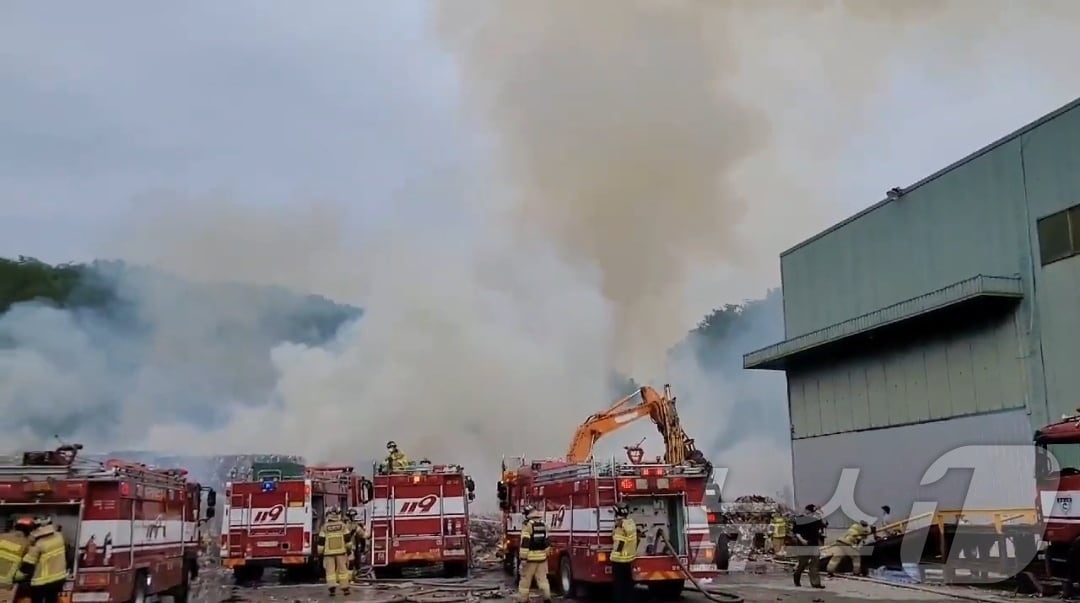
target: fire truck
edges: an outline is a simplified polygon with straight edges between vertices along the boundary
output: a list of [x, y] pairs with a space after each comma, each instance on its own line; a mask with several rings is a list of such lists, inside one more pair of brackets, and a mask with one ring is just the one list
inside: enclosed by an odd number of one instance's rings
[[607, 556], [613, 545], [614, 509], [617, 504], [627, 505], [633, 520], [643, 531], [633, 569], [634, 581], [646, 584], [655, 598], [673, 601], [681, 596], [687, 571], [697, 580], [709, 580], [718, 575], [707, 519], [705, 491], [709, 476], [701, 465], [648, 464], [631, 462], [571, 463], [560, 460], [536, 461], [520, 460], [520, 466], [505, 471], [499, 488], [500, 502], [504, 509], [512, 509], [506, 527], [506, 564], [517, 566], [519, 539], [524, 517], [520, 510], [526, 505], [542, 510], [550, 539], [549, 572], [554, 578], [552, 584], [559, 593], [574, 597], [582, 595], [599, 600], [605, 600], [612, 578]]
[[1042, 428], [1035, 433], [1034, 442], [1039, 452], [1036, 457], [1037, 494], [1039, 498], [1036, 508], [1044, 530], [1042, 538], [1047, 544], [1045, 552], [1045, 571], [1051, 577], [1067, 576], [1069, 549], [1080, 537], [1080, 415], [1064, 418], [1060, 421]]
[[375, 468], [370, 520], [371, 564], [377, 577], [397, 576], [404, 568], [439, 566], [447, 576], [466, 576], [472, 563], [469, 504], [475, 497], [475, 485], [462, 466], [452, 464], [440, 465], [421, 462], [411, 464], [403, 470], [388, 471], [385, 466]]
[[260, 579], [266, 568], [284, 568], [289, 578], [296, 580], [317, 578], [322, 570], [313, 544], [321, 528], [327, 510], [334, 508], [344, 511], [350, 508], [362, 508], [364, 493], [370, 494], [370, 484], [348, 466], [308, 467], [296, 460], [282, 459], [253, 462], [243, 481], [226, 482], [220, 554], [223, 566], [232, 569], [236, 581], [242, 583]]
[[[716, 488], [712, 480], [713, 468], [683, 430], [669, 385], [664, 387], [662, 394], [648, 385], [616, 402], [613, 406], [586, 419], [576, 431], [565, 458], [531, 461], [520, 456], [503, 463], [503, 474], [497, 488], [504, 523], [503, 554], [504, 570], [511, 574], [517, 569], [524, 506], [529, 505], [543, 512], [552, 547], [547, 561], [556, 591], [571, 597], [581, 595], [600, 600], [610, 600], [611, 568], [606, 556], [613, 546], [614, 509], [617, 504], [627, 505], [636, 524], [645, 531], [632, 569], [635, 581], [647, 584], [656, 599], [673, 600], [680, 597], [687, 577], [707, 581], [718, 575], [714, 546], [710, 534], [707, 488]], [[594, 444], [603, 436], [643, 416], [652, 419], [666, 443], [664, 458], [645, 464], [641, 444], [625, 447], [629, 462], [596, 463], [592, 454]]]
[[197, 575], [201, 523], [214, 517], [215, 493], [208, 488], [204, 519], [200, 517], [202, 486], [188, 480], [186, 469], [156, 469], [146, 465], [115, 460], [96, 462], [77, 457], [82, 445], [65, 444], [52, 451], [31, 451], [0, 458], [0, 513], [6, 525], [19, 516], [49, 516], [66, 540], [69, 575], [61, 600], [65, 603], [76, 602], [112, 603], [145, 600], [147, 596], [170, 595], [178, 602], [186, 601], [191, 580]]

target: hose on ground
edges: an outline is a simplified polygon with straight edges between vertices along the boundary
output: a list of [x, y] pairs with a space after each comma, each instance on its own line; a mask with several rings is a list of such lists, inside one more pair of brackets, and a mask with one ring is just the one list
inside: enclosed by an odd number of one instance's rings
[[723, 603], [744, 603], [744, 598], [738, 594], [714, 588], [706, 590], [697, 580], [692, 574], [689, 569], [666, 538], [663, 533], [657, 533], [658, 538], [662, 543], [665, 549], [676, 561], [684, 575], [691, 583], [694, 589], [699, 592], [706, 598], [712, 601]]
[[377, 603], [462, 603], [471, 602], [484, 598], [495, 598], [503, 588], [502, 581], [496, 582], [489, 580], [479, 581], [462, 578], [413, 579], [407, 578], [375, 578], [369, 568], [353, 579], [354, 584], [385, 589], [419, 587], [417, 591], [405, 593], [396, 593], [385, 599], [376, 599]]

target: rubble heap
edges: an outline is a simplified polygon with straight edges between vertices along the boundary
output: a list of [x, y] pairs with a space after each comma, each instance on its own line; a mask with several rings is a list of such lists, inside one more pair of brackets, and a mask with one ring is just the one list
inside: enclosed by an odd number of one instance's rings
[[790, 507], [770, 497], [762, 495], [747, 495], [736, 498], [733, 502], [721, 504], [721, 523], [732, 526], [731, 536], [737, 533], [738, 537], [729, 543], [732, 559], [752, 560], [765, 553], [769, 545], [767, 532], [774, 513], [779, 512], [787, 516], [793, 512]]
[[478, 563], [491, 563], [498, 559], [501, 553], [500, 547], [502, 536], [502, 519], [500, 514], [479, 514], [470, 517], [470, 531], [474, 555]]

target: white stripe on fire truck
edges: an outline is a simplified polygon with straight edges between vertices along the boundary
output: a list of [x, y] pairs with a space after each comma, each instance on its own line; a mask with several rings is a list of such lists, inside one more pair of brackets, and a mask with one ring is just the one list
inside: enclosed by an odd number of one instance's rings
[[[598, 530], [598, 523], [601, 530], [611, 530], [614, 526], [614, 515], [610, 509], [584, 508], [571, 510], [549, 511], [544, 513], [544, 520], [550, 531], [555, 532], [565, 532], [570, 530], [571, 526], [576, 530]], [[704, 513], [690, 513], [688, 519], [699, 521], [688, 521], [686, 528], [687, 533], [700, 534], [709, 534], [709, 527]], [[518, 513], [511, 516], [511, 524], [509, 530], [513, 532], [520, 531], [524, 518], [522, 514]], [[598, 514], [603, 516], [598, 521]]]
[[197, 526], [196, 522], [186, 522], [179, 520], [86, 520], [81, 523], [79, 531], [79, 548], [85, 547], [92, 537], [97, 547], [104, 547], [107, 540], [114, 549], [129, 548], [133, 545], [138, 549], [177, 546], [183, 542], [196, 543]]
[[293, 507], [285, 508], [280, 504], [281, 511], [275, 514], [275, 507], [229, 508], [226, 514], [229, 528], [246, 528], [250, 523], [251, 527], [270, 527], [288, 525], [306, 526], [310, 524], [311, 513], [308, 507]]
[[[463, 516], [465, 512], [465, 500], [463, 496], [453, 497], [442, 497], [440, 506], [439, 497], [433, 496], [414, 498], [376, 499], [372, 501], [371, 514], [372, 518], [388, 517], [392, 515], [397, 520], [405, 519], [437, 517], [441, 515], [454, 515]], [[392, 514], [388, 507], [393, 504]]]

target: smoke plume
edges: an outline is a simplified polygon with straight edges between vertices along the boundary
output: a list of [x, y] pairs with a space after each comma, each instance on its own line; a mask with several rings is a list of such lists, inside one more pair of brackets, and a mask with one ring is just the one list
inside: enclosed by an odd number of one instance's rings
[[[410, 456], [466, 463], [485, 493], [503, 455], [558, 456], [581, 419], [621, 393], [609, 389], [612, 368], [657, 386], [670, 377], [689, 431], [708, 455], [738, 475], [780, 476], [777, 465], [787, 462], [783, 376], [741, 372], [740, 353], [777, 338], [776, 316], [726, 340], [724, 354], [704, 360], [694, 339], [668, 357], [668, 351], [711, 306], [760, 294], [777, 281], [777, 251], [848, 213], [830, 176], [846, 172], [842, 152], [885, 97], [896, 71], [924, 71], [928, 88], [953, 86], [952, 95], [982, 94], [976, 82], [1002, 55], [1021, 56], [1042, 73], [1069, 74], [1077, 38], [1052, 34], [1075, 23], [1073, 2], [765, 2], [601, 0], [533, 3], [461, 0], [436, 4], [431, 33], [453, 58], [461, 94], [459, 134], [442, 155], [421, 148], [386, 198], [361, 200], [393, 208], [361, 230], [351, 202], [254, 208], [232, 196], [148, 195], [115, 234], [106, 251], [166, 268], [189, 280], [271, 283], [361, 306], [364, 317], [347, 323], [328, 342], [287, 340], [254, 319], [244, 337], [222, 337], [218, 322], [250, 321], [254, 297], [184, 296], [151, 280], [125, 283], [131, 310], [149, 330], [150, 351], [115, 329], [107, 340], [86, 337], [98, 324], [62, 310], [23, 306], [5, 317], [18, 345], [15, 353], [0, 357], [1, 408], [46, 413], [57, 429], [103, 446], [222, 452], [279, 451], [337, 463], [382, 457], [385, 440], [395, 439]], [[659, 451], [651, 426], [636, 426], [604, 443], [607, 452], [646, 434], [650, 454]], [[787, 480], [770, 477], [744, 486], [775, 493]], [[378, 157], [379, 139], [364, 157]]]

